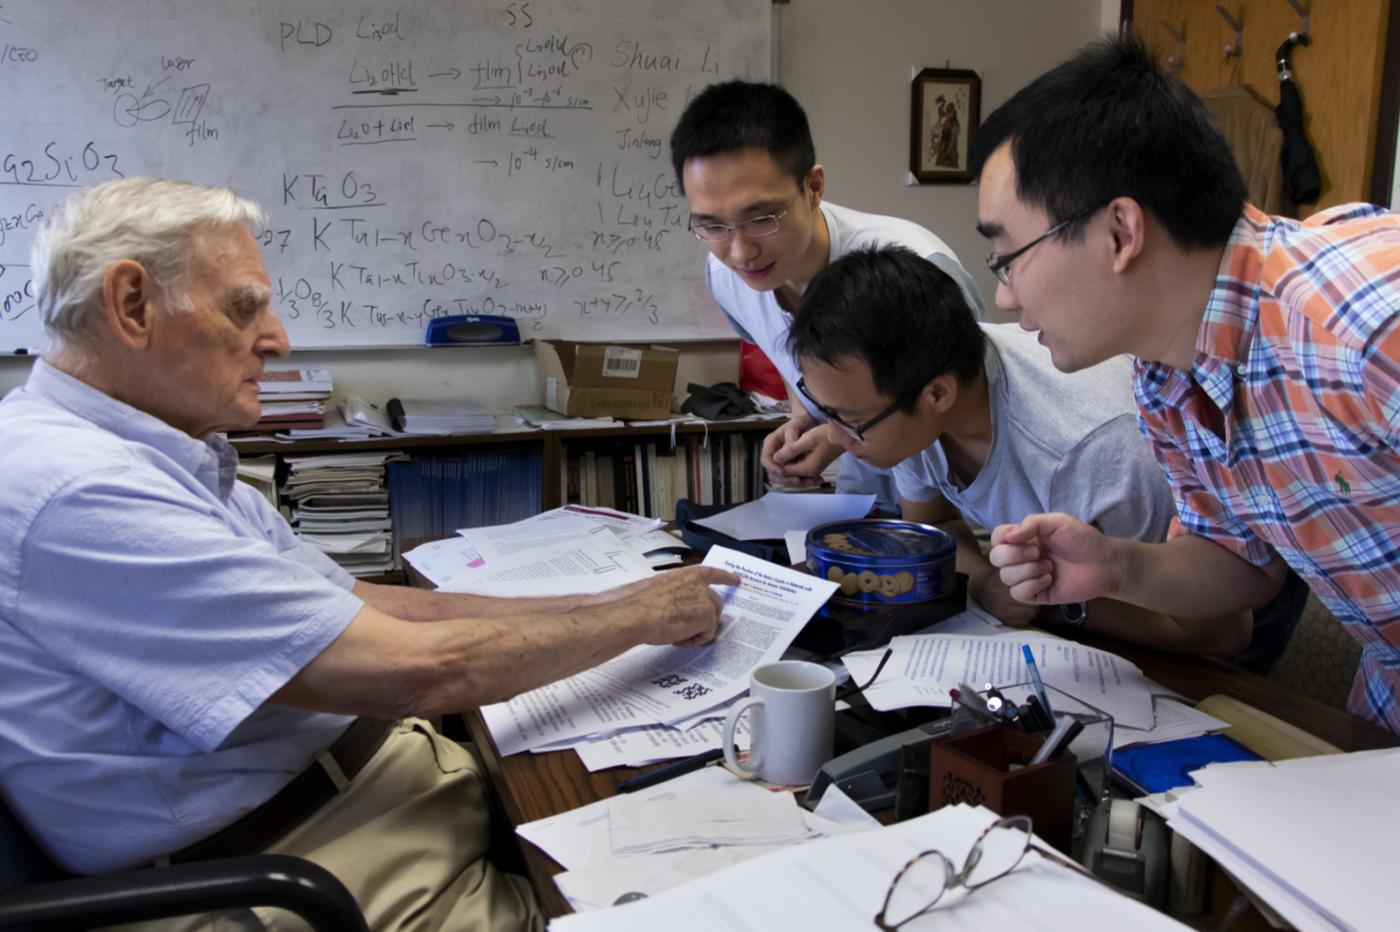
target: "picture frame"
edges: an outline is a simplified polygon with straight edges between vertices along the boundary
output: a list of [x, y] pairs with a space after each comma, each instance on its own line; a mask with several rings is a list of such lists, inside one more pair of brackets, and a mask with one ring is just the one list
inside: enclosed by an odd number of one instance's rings
[[970, 141], [980, 121], [980, 77], [972, 70], [941, 68], [924, 68], [913, 79], [911, 93], [910, 172], [920, 184], [968, 183], [973, 180], [969, 169]]

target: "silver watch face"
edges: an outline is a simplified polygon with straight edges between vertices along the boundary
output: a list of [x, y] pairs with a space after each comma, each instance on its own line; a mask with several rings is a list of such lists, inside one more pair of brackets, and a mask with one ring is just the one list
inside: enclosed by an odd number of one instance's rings
[[1087, 615], [1087, 606], [1085, 602], [1060, 604], [1059, 609], [1061, 619], [1066, 625], [1079, 626], [1084, 625]]

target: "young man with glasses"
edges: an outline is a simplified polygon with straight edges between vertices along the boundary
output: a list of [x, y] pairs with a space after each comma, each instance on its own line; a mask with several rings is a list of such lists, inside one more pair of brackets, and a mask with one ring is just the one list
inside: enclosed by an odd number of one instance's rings
[[942, 526], [958, 538], [958, 569], [969, 575], [969, 595], [1001, 621], [1018, 626], [1036, 620], [1085, 625], [1110, 635], [1170, 650], [1228, 656], [1240, 651], [1251, 638], [1248, 612], [1212, 620], [1182, 620], [1104, 599], [1047, 608], [1016, 601], [985, 557], [969, 525], [992, 527], [1048, 510], [1067, 512], [1117, 538], [1164, 541], [1174, 515], [1170, 490], [1138, 431], [1127, 358], [1117, 357], [1070, 375], [1057, 371], [1034, 338], [1013, 325], [979, 325], [952, 279], [907, 249], [884, 247], [854, 252], [834, 262], [811, 281], [789, 335], [790, 348], [802, 368], [799, 391], [826, 416], [829, 438], [863, 461], [894, 470], [904, 518]]
[[1061, 230], [1003, 268], [996, 300], [1049, 347], [1058, 368], [1072, 372], [1122, 352], [1137, 357], [1132, 379], [1143, 431], [1172, 486], [1185, 533], [1160, 546], [1111, 540], [1066, 515], [1036, 515], [994, 532], [991, 557], [1014, 596], [1036, 605], [1106, 596], [1187, 616], [1257, 606], [1276, 589], [1290, 566], [1362, 644], [1361, 664], [1347, 705], [1354, 712], [1400, 732], [1400, 271], [1400, 217], [1368, 204], [1343, 205], [1298, 221], [1270, 216], [1251, 206], [1228, 145], [1195, 95], [1160, 66], [1139, 40], [1103, 39], [1039, 78], [992, 114], [974, 140], [972, 166], [979, 179], [979, 229], [1007, 256], [1051, 227]]
[[[670, 139], [673, 166], [691, 209], [690, 230], [710, 250], [705, 271], [710, 292], [740, 337], [759, 346], [783, 376], [793, 402], [791, 419], [765, 439], [761, 461], [774, 483], [795, 486], [820, 483], [820, 473], [841, 453], [820, 428], [820, 412], [806, 407], [791, 389], [800, 374], [784, 343], [790, 321], [811, 278], [837, 258], [863, 246], [886, 243], [905, 246], [930, 259], [958, 282], [972, 306], [980, 312], [983, 304], [974, 283], [948, 246], [928, 230], [905, 220], [863, 213], [824, 202], [825, 178], [816, 156], [805, 112], [791, 95], [775, 85], [734, 81], [710, 86], [690, 101]], [[876, 492], [883, 507], [893, 509], [895, 500], [889, 476], [846, 458], [837, 484], [840, 492]]]

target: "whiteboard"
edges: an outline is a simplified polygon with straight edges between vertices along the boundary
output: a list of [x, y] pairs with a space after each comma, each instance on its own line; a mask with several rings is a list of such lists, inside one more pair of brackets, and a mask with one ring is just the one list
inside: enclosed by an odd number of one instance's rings
[[392, 3], [351, 0], [243, 0], [227, 3], [161, 0], [0, 0], [0, 351], [43, 345], [27, 258], [33, 231], [45, 215], [77, 188], [119, 176], [156, 175], [231, 186], [269, 212], [261, 240], [278, 311], [295, 349], [419, 345], [428, 319], [449, 314], [500, 313], [519, 320], [522, 336], [641, 340], [728, 337], [732, 334], [703, 287], [703, 247], [686, 231], [687, 209], [669, 164], [669, 133], [692, 94], [712, 81], [770, 76], [770, 0], [402, 0]]

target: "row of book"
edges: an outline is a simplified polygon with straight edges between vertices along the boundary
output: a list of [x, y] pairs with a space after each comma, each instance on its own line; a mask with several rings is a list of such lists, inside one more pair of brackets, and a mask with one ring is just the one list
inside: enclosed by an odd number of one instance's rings
[[619, 441], [588, 446], [569, 443], [561, 469], [561, 499], [567, 503], [614, 508], [631, 513], [672, 521], [677, 499], [687, 498], [698, 504], [733, 504], [762, 497], [765, 475], [760, 462], [762, 436], [744, 433], [717, 433], [711, 436], [680, 436], [673, 447], [667, 439], [651, 442]]
[[458, 529], [509, 523], [538, 514], [542, 509], [541, 451], [537, 445], [496, 447], [454, 456], [412, 457], [388, 463], [388, 483], [393, 521], [394, 550], [399, 553], [422, 542], [454, 536]]

